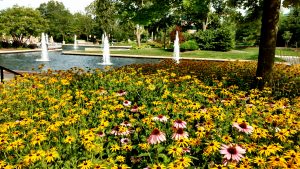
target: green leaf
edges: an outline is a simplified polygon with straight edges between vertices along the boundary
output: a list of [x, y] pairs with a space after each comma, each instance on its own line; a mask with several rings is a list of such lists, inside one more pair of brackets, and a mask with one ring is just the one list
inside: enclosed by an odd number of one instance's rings
[[149, 153], [143, 153], [137, 156], [140, 157], [144, 157], [152, 155]]
[[163, 159], [164, 164], [165, 163], [169, 163], [170, 161], [169, 157], [164, 154], [159, 154], [158, 157]]

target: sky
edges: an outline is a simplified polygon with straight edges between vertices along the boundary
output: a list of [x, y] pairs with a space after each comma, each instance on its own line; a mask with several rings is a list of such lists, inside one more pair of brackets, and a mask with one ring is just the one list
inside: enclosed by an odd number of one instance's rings
[[[36, 8], [42, 3], [48, 2], [50, 0], [0, 0], [0, 10], [1, 10], [12, 7], [12, 6], [18, 4], [16, 5], [22, 6]], [[85, 11], [85, 7], [89, 5], [90, 3], [94, 1], [95, 0], [57, 0], [55, 1], [63, 2], [64, 6], [68, 9], [73, 13], [78, 12], [83, 12]]]

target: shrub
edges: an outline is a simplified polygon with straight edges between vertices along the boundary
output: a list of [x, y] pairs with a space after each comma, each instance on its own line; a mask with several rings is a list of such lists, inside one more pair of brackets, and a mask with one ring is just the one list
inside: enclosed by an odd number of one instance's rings
[[195, 39], [199, 45], [200, 49], [206, 50], [223, 51], [228, 51], [234, 48], [234, 32], [226, 28], [218, 28], [220, 29], [212, 30], [200, 31], [195, 34]]
[[34, 49], [38, 47], [37, 44], [29, 44], [27, 47], [31, 49]]
[[22, 42], [18, 41], [13, 41], [12, 46], [14, 48], [24, 47], [23, 46], [24, 44]]
[[10, 46], [12, 45], [7, 42], [2, 41], [1, 43], [0, 41], [0, 43], [3, 48], [7, 48], [12, 47]]
[[181, 44], [180, 45], [180, 50], [183, 51], [189, 51], [198, 50], [199, 48], [197, 42], [194, 40], [190, 40], [185, 42]]
[[147, 44], [148, 45], [155, 48], [163, 48], [163, 44], [155, 41], [148, 41]]

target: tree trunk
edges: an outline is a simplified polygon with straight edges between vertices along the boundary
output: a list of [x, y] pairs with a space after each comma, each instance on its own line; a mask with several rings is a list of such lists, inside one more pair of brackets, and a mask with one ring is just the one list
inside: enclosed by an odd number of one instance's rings
[[137, 24], [136, 27], [136, 31], [135, 32], [137, 40], [137, 44], [139, 48], [141, 45], [141, 36], [143, 32], [143, 28]]
[[164, 45], [164, 49], [166, 49], [166, 39], [167, 29], [165, 27], [164, 32], [164, 40], [163, 38]]
[[262, 20], [261, 35], [259, 49], [258, 63], [257, 68], [255, 81], [256, 81], [255, 87], [259, 87], [257, 88], [261, 90], [264, 88], [266, 82], [268, 82], [270, 78], [270, 74], [271, 74], [274, 63], [276, 45], [277, 33], [278, 27], [277, 26], [279, 19], [280, 3], [282, 2], [279, 0], [264, 0], [263, 5], [263, 13]]

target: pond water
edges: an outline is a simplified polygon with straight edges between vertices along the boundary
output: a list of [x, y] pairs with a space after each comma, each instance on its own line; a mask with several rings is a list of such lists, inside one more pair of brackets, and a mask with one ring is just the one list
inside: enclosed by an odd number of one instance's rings
[[[0, 65], [13, 70], [31, 71], [34, 68], [36, 71], [39, 65], [44, 64], [44, 70], [48, 69], [57, 70], [67, 70], [74, 67], [85, 69], [92, 68], [90, 69], [99, 68], [103, 69], [105, 66], [98, 64], [102, 62], [102, 56], [91, 56], [69, 55], [64, 55], [59, 52], [50, 52], [48, 53], [50, 60], [49, 62], [37, 61], [35, 60], [41, 58], [41, 52], [33, 52], [31, 53], [5, 54], [0, 54]], [[111, 57], [111, 62], [113, 63], [112, 67], [119, 67], [132, 64], [154, 63], [158, 63], [161, 59], [139, 58], [133, 58], [115, 57]]]

